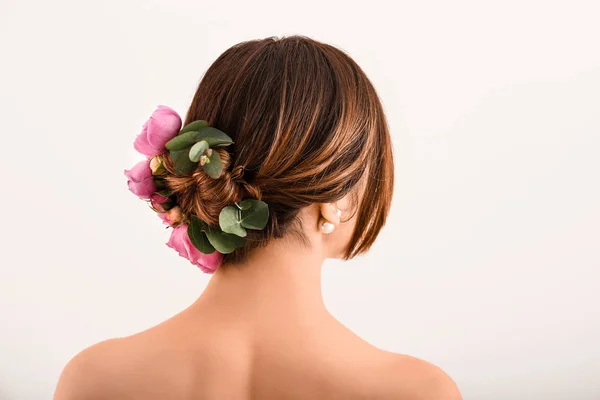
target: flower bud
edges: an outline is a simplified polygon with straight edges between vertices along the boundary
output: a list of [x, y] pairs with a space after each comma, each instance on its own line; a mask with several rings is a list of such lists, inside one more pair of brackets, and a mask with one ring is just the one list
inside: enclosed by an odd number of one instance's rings
[[178, 224], [182, 219], [183, 215], [182, 214], [181, 208], [178, 206], [176, 206], [166, 211], [166, 216], [168, 220], [171, 224], [172, 225]]
[[150, 159], [150, 166], [153, 175], [160, 175], [165, 173], [166, 171], [162, 163], [162, 159], [159, 157], [155, 156]]
[[203, 166], [206, 164], [210, 163], [210, 160], [208, 156], [206, 155], [202, 155], [200, 159], [200, 165]]

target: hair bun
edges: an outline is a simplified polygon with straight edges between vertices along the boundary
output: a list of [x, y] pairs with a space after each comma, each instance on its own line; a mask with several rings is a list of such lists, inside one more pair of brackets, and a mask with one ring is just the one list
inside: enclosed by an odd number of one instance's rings
[[230, 175], [230, 179], [238, 183], [243, 186], [243, 187], [250, 197], [260, 200], [262, 200], [262, 193], [260, 189], [246, 181], [245, 172], [246, 174], [247, 168], [243, 165], [238, 165], [232, 169]]
[[224, 207], [240, 201], [246, 197], [250, 197], [261, 200], [262, 194], [260, 190], [246, 181], [244, 175], [246, 170], [245, 166], [236, 166], [230, 171], [231, 155], [226, 149], [215, 149], [219, 154], [224, 170], [218, 179], [214, 179], [207, 175], [205, 171], [199, 167], [189, 175], [175, 175], [173, 160], [167, 153], [163, 155], [163, 164], [168, 173], [165, 179], [168, 187], [177, 198], [177, 203], [185, 214], [193, 214], [210, 225], [219, 226], [219, 214]]
[[237, 181], [245, 179], [244, 178], [244, 174], [246, 170], [245, 166], [241, 165], [234, 167], [231, 172], [231, 177], [232, 179]]

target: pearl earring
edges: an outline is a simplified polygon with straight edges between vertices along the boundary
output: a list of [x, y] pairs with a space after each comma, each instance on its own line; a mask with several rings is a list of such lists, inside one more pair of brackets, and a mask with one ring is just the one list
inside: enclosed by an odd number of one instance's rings
[[335, 226], [335, 225], [329, 222], [326, 221], [321, 224], [320, 229], [322, 233], [327, 234], [331, 233], [334, 230]]

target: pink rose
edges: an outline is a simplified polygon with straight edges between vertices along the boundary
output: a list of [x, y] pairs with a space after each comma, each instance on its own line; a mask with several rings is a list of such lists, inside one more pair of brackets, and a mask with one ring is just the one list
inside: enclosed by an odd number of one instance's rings
[[167, 218], [167, 214], [165, 213], [159, 213], [157, 214], [164, 224], [167, 225], [171, 226], [171, 224], [169, 220]]
[[128, 187], [134, 194], [143, 199], [149, 199], [156, 190], [156, 187], [153, 179], [152, 172], [149, 165], [149, 159], [138, 163], [130, 170], [125, 170], [125, 175], [128, 179]]
[[166, 210], [164, 209], [163, 204], [169, 201], [169, 199], [155, 192], [150, 199], [150, 203], [152, 207], [157, 213], [157, 214], [164, 224], [171, 226], [170, 222], [167, 218]]
[[162, 205], [163, 204], [169, 201], [169, 199], [168, 198], [163, 196], [158, 193], [154, 193], [150, 198], [150, 203], [152, 207], [153, 208], [159, 212], [164, 213], [165, 211]]
[[139, 152], [149, 157], [159, 155], [166, 151], [165, 144], [171, 139], [177, 135], [181, 128], [182, 121], [180, 116], [174, 110], [167, 106], [159, 105], [148, 120], [143, 126], [142, 132], [138, 135], [134, 142], [134, 148]]
[[210, 254], [205, 254], [196, 249], [191, 242], [187, 233], [187, 225], [182, 224], [174, 228], [167, 245], [177, 251], [180, 255], [199, 267], [204, 273], [214, 273], [221, 263], [223, 258], [223, 254], [217, 251]]

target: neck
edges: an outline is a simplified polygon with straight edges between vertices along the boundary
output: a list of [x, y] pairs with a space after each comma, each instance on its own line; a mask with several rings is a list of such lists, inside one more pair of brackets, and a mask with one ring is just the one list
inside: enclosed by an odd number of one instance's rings
[[309, 248], [285, 239], [279, 239], [271, 241], [267, 246], [255, 249], [247, 261], [238, 265], [222, 265], [215, 273], [197, 303], [218, 312], [257, 318], [266, 318], [270, 317], [298, 319], [305, 316], [310, 320], [327, 313], [323, 301], [321, 289], [321, 269], [324, 259], [319, 241], [313, 241]]

